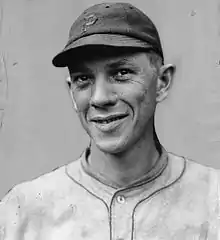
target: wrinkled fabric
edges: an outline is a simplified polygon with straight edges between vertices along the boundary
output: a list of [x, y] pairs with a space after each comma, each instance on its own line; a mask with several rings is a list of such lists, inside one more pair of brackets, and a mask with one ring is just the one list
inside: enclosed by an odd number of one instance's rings
[[116, 189], [106, 184], [86, 171], [85, 160], [85, 153], [78, 160], [28, 182], [17, 185], [6, 195], [0, 203], [0, 240], [83, 240], [172, 240], [215, 240], [220, 239], [219, 189], [219, 171], [202, 165], [174, 154], [167, 153], [164, 149], [160, 163], [145, 180], [122, 189]]

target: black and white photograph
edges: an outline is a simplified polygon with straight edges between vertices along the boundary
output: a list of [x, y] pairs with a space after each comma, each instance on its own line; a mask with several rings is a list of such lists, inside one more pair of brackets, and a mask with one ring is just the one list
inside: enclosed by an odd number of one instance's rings
[[110, 0], [106, 1], [80, 0], [0, 0], [0, 240], [220, 240], [220, 0]]

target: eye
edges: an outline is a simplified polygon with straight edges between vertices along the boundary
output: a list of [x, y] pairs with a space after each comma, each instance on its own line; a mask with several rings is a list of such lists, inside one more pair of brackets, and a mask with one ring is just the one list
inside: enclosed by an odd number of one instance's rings
[[70, 75], [71, 79], [71, 83], [72, 83], [71, 85], [72, 91], [79, 90], [84, 90], [89, 87], [92, 83], [93, 79], [91, 75], [88, 74], [74, 73]]
[[133, 73], [133, 71], [129, 69], [120, 69], [116, 71], [114, 75], [114, 77], [115, 79], [120, 81], [125, 80], [127, 80], [131, 78]]
[[130, 70], [126, 69], [122, 69], [118, 71], [118, 75], [121, 76], [128, 74], [132, 73], [131, 72]]
[[92, 76], [91, 76], [87, 74], [73, 74], [72, 73], [71, 78], [72, 83], [76, 85], [77, 86], [82, 87], [87, 85], [91, 83], [92, 81]]
[[85, 82], [89, 80], [89, 76], [87, 75], [79, 75], [74, 77], [74, 82]]

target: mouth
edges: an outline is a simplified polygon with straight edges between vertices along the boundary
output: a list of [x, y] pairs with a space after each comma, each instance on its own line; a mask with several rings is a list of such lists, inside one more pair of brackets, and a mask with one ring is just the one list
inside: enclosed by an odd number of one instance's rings
[[107, 124], [121, 120], [127, 117], [129, 115], [127, 114], [122, 114], [118, 115], [113, 115], [106, 117], [96, 117], [91, 120], [92, 122], [100, 124]]

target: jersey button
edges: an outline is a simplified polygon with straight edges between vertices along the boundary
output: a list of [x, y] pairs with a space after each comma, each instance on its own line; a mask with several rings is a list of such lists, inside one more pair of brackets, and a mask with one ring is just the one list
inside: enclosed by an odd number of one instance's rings
[[118, 196], [117, 197], [117, 202], [121, 204], [125, 203], [125, 197], [120, 195]]

